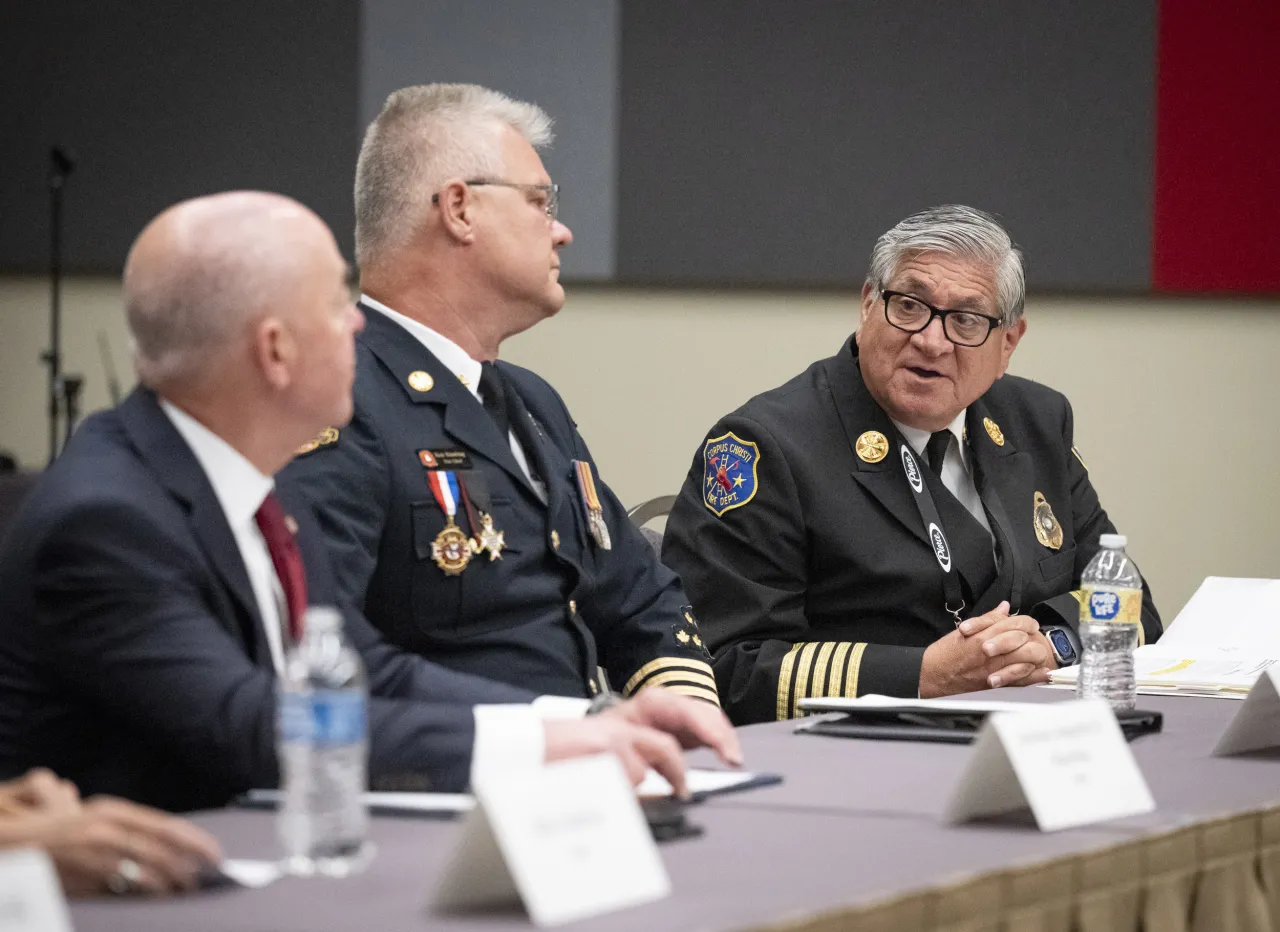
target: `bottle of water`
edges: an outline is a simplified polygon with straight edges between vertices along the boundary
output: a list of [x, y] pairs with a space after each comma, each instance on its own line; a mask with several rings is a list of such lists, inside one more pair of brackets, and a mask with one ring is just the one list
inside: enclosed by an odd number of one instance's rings
[[367, 842], [367, 812], [362, 797], [367, 785], [367, 684], [361, 659], [342, 636], [342, 615], [333, 607], [313, 607], [307, 611], [302, 642], [288, 652], [278, 687], [278, 755], [283, 793], [278, 819], [279, 834], [285, 850], [285, 869], [294, 874], [344, 876], [362, 868], [372, 851]]
[[1100, 548], [1086, 568], [1081, 579], [1082, 590], [1080, 636], [1083, 653], [1078, 680], [1077, 695], [1082, 698], [1105, 698], [1118, 710], [1135, 708], [1136, 703], [1136, 684], [1133, 653], [1139, 641], [1143, 592], [1140, 574], [1125, 552], [1127, 537], [1117, 534], [1105, 534], [1100, 536]]

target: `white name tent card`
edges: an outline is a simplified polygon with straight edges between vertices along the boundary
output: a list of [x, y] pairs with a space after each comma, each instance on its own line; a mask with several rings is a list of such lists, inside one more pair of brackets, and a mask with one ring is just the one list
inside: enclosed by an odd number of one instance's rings
[[1041, 831], [1054, 831], [1152, 811], [1155, 803], [1110, 707], [1103, 700], [1080, 700], [1059, 703], [1027, 705], [1025, 711], [996, 713], [987, 718], [972, 748], [972, 756], [946, 808], [948, 820], [955, 823], [1030, 808]]
[[460, 840], [431, 902], [436, 910], [458, 911], [523, 903], [533, 923], [544, 928], [660, 899], [671, 893], [669, 879], [633, 789], [617, 759], [609, 754], [551, 764], [537, 769], [483, 781], [474, 787], [477, 807], [466, 816]]
[[32, 848], [0, 852], [0, 932], [73, 932], [62, 888], [47, 853]]
[[1259, 677], [1213, 750], [1214, 756], [1226, 756], [1270, 748], [1280, 747], [1280, 672], [1272, 665]]

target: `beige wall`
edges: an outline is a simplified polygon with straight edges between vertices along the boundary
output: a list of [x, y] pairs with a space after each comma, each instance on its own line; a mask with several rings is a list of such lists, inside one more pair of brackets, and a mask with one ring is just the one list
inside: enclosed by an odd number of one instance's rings
[[[1168, 622], [1206, 574], [1280, 576], [1280, 499], [1273, 490], [1280, 449], [1275, 403], [1280, 397], [1280, 301], [1034, 298], [1027, 307], [1030, 326], [1011, 370], [1065, 391], [1075, 406], [1077, 442], [1105, 504], [1150, 581]], [[562, 392], [613, 489], [627, 505], [677, 490], [706, 430], [719, 415], [838, 349], [854, 318], [852, 294], [653, 292], [578, 287], [560, 316], [509, 342], [505, 357], [539, 371]], [[44, 374], [37, 357], [47, 341], [47, 287], [39, 279], [0, 279], [0, 448], [11, 448], [28, 464], [39, 465], [45, 455]], [[95, 333], [105, 330], [126, 387], [131, 380], [118, 286], [110, 280], [71, 280], [65, 291], [67, 368], [86, 375], [85, 407], [99, 407], [107, 400]]]

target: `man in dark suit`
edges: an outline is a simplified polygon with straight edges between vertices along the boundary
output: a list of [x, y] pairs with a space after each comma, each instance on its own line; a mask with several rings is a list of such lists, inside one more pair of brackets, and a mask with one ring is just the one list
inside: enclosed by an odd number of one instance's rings
[[[1073, 662], [1078, 652], [1076, 587], [1103, 534], [1114, 531], [1073, 445], [1073, 418], [1067, 398], [1047, 387], [1003, 374], [1026, 327], [1021, 254], [994, 218], [967, 207], [941, 207], [909, 217], [878, 240], [862, 295], [860, 328], [835, 356], [818, 362], [781, 387], [758, 396], [714, 425], [697, 454], [666, 527], [663, 559], [680, 573], [703, 622], [724, 706], [737, 723], [792, 717], [805, 697], [881, 694], [926, 698], [997, 686], [1041, 683], [1056, 664]], [[1139, 626], [1148, 641], [1158, 638], [1162, 626], [1147, 590]]]
[[[275, 679], [308, 604], [345, 606], [307, 502], [285, 490], [275, 495], [271, 477], [322, 424], [344, 424], [351, 411], [354, 335], [363, 322], [345, 290], [345, 265], [326, 226], [305, 207], [275, 195], [240, 192], [185, 202], [158, 216], [137, 239], [125, 267], [124, 290], [141, 385], [118, 407], [87, 419], [29, 497], [0, 561], [0, 770], [10, 775], [37, 764], [53, 767], [87, 793], [106, 792], [174, 810], [221, 805], [240, 791], [277, 783]], [[664, 705], [629, 704], [582, 721], [540, 721], [527, 704], [534, 692], [443, 669], [387, 645], [357, 611], [346, 611], [346, 634], [364, 659], [368, 674], [371, 781], [461, 791], [481, 766], [497, 770], [598, 751], [615, 751], [637, 779], [647, 762], [683, 780], [676, 737], [688, 744], [710, 742], [736, 760], [736, 743], [719, 713], [677, 696]]]
[[358, 339], [354, 416], [348, 428], [326, 430], [305, 446], [280, 479], [303, 490], [312, 501], [334, 555], [339, 586], [390, 641], [444, 665], [555, 695], [591, 697], [606, 691], [596, 668], [625, 696], [658, 685], [716, 704], [717, 698], [707, 653], [679, 581], [657, 558], [598, 474], [590, 453], [558, 393], [535, 373], [497, 360], [501, 341], [558, 312], [566, 297], [559, 281], [559, 252], [573, 237], [557, 216], [557, 191], [534, 148], [550, 142], [549, 117], [536, 107], [469, 84], [404, 88], [391, 95], [365, 137], [356, 176], [357, 249], [367, 326]]

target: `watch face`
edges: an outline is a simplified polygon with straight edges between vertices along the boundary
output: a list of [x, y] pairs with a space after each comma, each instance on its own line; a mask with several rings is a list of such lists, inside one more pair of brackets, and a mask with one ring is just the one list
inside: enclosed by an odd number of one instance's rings
[[1070, 664], [1075, 662], [1075, 652], [1069, 638], [1063, 631], [1055, 629], [1048, 632], [1048, 637], [1061, 663]]

